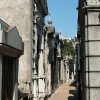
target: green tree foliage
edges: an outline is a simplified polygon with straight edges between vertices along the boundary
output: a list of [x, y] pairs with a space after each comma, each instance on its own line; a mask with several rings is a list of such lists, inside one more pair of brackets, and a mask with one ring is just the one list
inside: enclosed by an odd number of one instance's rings
[[73, 57], [74, 59], [75, 55], [75, 52], [76, 54], [72, 41], [68, 42], [66, 41], [68, 40], [64, 40], [63, 43], [62, 55], [64, 58], [67, 53], [69, 55], [70, 53]]

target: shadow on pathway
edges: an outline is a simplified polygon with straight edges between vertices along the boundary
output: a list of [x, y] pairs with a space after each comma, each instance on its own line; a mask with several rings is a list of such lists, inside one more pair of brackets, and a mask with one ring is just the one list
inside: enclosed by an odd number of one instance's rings
[[[71, 88], [71, 90], [69, 90], [69, 94], [73, 95], [71, 96], [70, 97], [69, 95], [68, 100], [77, 100], [77, 96], [76, 87], [76, 82], [74, 81], [69, 85]], [[72, 89], [72, 87], [73, 87], [73, 88]]]
[[75, 88], [76, 84], [74, 81], [70, 80], [67, 82], [66, 82], [59, 87], [51, 96], [48, 100], [77, 100], [76, 95], [76, 86]]

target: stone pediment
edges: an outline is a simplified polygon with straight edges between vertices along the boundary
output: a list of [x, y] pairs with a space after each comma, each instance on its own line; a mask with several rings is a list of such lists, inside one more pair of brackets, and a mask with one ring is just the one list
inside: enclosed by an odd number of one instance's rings
[[23, 51], [23, 44], [22, 39], [19, 35], [19, 33], [16, 27], [13, 27], [11, 30], [7, 31], [6, 35], [7, 33], [8, 35], [8, 39], [7, 41], [5, 37], [5, 43], [6, 43], [11, 46], [22, 51]]
[[6, 31], [8, 29], [9, 25], [2, 20], [0, 18], [0, 30], [2, 30]]
[[[2, 27], [0, 27], [0, 44], [6, 45], [5, 45], [18, 50], [23, 51], [23, 47], [24, 47], [23, 45], [24, 45], [20, 36], [19, 36], [19, 33], [16, 27], [10, 27], [4, 22], [0, 18], [0, 21], [1, 23], [0, 23], [0, 26], [2, 26]], [[8, 29], [5, 31], [6, 28]], [[4, 26], [5, 28], [3, 28]], [[7, 27], [8, 27], [8, 28]]]

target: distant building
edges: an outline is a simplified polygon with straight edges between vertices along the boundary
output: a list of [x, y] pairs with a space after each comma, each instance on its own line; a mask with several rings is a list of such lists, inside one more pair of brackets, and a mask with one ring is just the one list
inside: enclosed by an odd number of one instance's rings
[[[67, 53], [66, 51], [66, 56], [63, 60], [65, 61], [64, 64], [66, 67], [65, 68], [66, 72], [64, 77], [64, 79], [66, 75], [68, 81], [68, 79], [72, 79], [72, 75], [75, 80], [76, 73], [75, 72], [76, 68], [75, 64], [76, 66], [75, 62], [75, 58], [74, 60], [71, 54], [67, 54]], [[60, 36], [60, 41], [64, 42], [65, 39], [67, 42], [72, 42], [72, 43], [75, 50], [75, 43], [73, 39], [69, 37], [66, 37]], [[63, 48], [62, 46], [61, 48]], [[63, 73], [64, 73], [64, 72], [63, 71]]]
[[67, 37], [63, 36], [60, 35], [60, 37], [59, 35], [60, 39], [65, 40], [69, 41], [68, 42], [72, 40], [71, 38], [66, 36]]

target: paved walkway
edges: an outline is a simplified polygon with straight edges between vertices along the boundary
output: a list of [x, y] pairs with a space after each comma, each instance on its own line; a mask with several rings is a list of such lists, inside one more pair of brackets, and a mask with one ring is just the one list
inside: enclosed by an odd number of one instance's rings
[[77, 100], [76, 93], [75, 85], [76, 85], [74, 81], [70, 80], [69, 81], [61, 85], [51, 96], [48, 100]]

